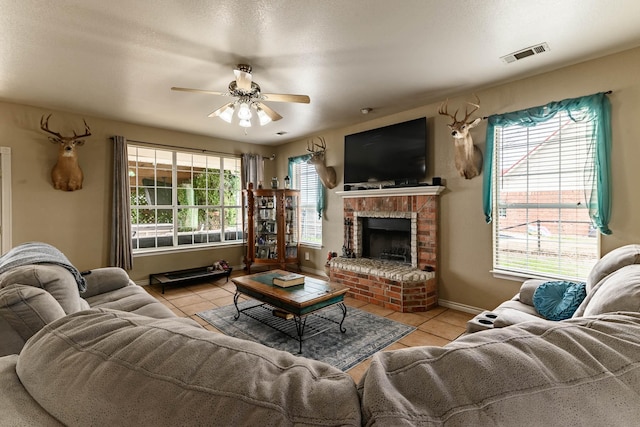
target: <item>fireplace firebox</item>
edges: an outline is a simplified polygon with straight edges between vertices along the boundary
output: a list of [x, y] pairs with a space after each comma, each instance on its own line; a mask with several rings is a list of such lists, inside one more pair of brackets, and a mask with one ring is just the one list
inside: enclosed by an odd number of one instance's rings
[[366, 217], [361, 219], [362, 223], [362, 257], [374, 259], [397, 261], [402, 263], [411, 264], [411, 220], [406, 218], [380, 218]]

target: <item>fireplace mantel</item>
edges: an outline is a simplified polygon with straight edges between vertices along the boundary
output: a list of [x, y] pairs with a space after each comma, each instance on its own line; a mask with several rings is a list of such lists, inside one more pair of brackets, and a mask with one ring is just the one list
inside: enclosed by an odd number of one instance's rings
[[335, 193], [343, 198], [372, 197], [403, 196], [428, 195], [438, 195], [445, 190], [445, 186], [417, 186], [415, 187], [402, 187], [359, 190], [342, 191], [338, 191]]

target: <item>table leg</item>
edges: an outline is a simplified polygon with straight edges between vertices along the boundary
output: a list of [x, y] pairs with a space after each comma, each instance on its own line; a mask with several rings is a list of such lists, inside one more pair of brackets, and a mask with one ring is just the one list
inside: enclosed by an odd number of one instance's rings
[[347, 308], [345, 304], [343, 303], [339, 303], [338, 306], [342, 311], [343, 315], [339, 325], [339, 329], [341, 333], [345, 333], [346, 332], [346, 328], [342, 328], [344, 327], [342, 326], [347, 314]]
[[233, 299], [235, 307], [237, 311], [236, 315], [234, 315], [234, 322], [236, 319], [237, 321], [240, 316], [240, 311], [238, 305], [238, 301], [240, 294], [239, 292], [236, 292]]
[[302, 354], [302, 339], [304, 332], [307, 317], [294, 316], [294, 320], [298, 336], [299, 346], [299, 350], [298, 354]]

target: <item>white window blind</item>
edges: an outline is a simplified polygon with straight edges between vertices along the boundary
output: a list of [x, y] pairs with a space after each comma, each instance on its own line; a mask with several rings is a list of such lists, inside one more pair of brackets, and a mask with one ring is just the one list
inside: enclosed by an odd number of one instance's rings
[[585, 176], [593, 175], [595, 167], [589, 143], [593, 122], [573, 122], [565, 112], [560, 112], [549, 120], [531, 127], [513, 125], [495, 128], [494, 183], [494, 244], [494, 271], [500, 273], [579, 280], [584, 280], [597, 260], [599, 252], [599, 239], [589, 217], [587, 202], [591, 187], [585, 187]]
[[301, 235], [300, 242], [315, 245], [322, 245], [322, 220], [319, 216], [317, 210], [317, 203], [319, 195], [319, 179], [314, 166], [304, 162], [300, 162], [293, 165], [293, 188], [300, 189], [301, 225]]

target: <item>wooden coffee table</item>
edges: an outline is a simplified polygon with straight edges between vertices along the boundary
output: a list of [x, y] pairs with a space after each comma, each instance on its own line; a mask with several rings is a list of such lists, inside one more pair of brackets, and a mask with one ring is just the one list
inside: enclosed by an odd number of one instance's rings
[[[287, 317], [291, 317], [295, 322], [297, 337], [291, 337], [299, 341], [299, 353], [302, 353], [302, 342], [308, 315], [335, 304], [342, 310], [342, 318], [339, 323], [339, 330], [343, 333], [347, 331], [342, 325], [347, 314], [347, 310], [344, 302], [344, 296], [349, 288], [341, 284], [329, 282], [306, 276], [304, 284], [284, 288], [272, 284], [273, 276], [289, 274], [282, 270], [272, 270], [264, 272], [232, 278], [232, 282], [236, 285], [236, 292], [234, 296], [234, 304], [237, 310], [234, 320], [238, 319], [242, 313], [286, 333], [272, 324], [265, 322], [260, 318], [252, 316], [250, 312], [255, 306], [242, 309], [238, 307], [239, 296], [243, 294], [261, 302], [260, 306], [268, 305], [279, 311]], [[312, 336], [325, 331], [326, 329], [316, 330]]]

